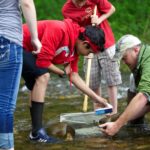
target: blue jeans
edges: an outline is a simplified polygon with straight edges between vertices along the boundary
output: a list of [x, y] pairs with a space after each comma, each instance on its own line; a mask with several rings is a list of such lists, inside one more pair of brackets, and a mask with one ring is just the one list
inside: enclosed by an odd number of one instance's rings
[[22, 48], [21, 46], [16, 44], [1, 36], [0, 37], [0, 149], [6, 149], [13, 148], [14, 146], [13, 126], [14, 113], [16, 106], [17, 95], [18, 93], [20, 80], [21, 76], [22, 66]]

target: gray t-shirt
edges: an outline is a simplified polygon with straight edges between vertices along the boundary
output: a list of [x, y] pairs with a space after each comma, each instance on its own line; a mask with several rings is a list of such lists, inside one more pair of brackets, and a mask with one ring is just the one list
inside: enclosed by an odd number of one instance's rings
[[8, 39], [20, 45], [22, 45], [22, 22], [20, 10], [19, 5], [19, 0], [0, 0], [0, 36], [3, 36]]

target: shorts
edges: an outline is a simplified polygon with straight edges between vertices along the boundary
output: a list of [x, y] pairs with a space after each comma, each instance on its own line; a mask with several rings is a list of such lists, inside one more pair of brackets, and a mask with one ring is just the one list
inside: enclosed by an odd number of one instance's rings
[[[90, 80], [89, 87], [94, 90], [98, 89], [100, 87], [102, 75], [106, 82], [107, 86], [114, 86], [118, 85], [122, 83], [121, 74], [119, 68], [119, 63], [115, 60], [110, 58], [107, 52], [105, 51], [98, 54], [95, 54], [93, 59], [92, 60], [90, 75]], [[87, 59], [84, 59], [84, 72], [86, 72], [87, 64]]]
[[36, 66], [36, 56], [31, 53], [32, 52], [26, 52], [24, 49], [23, 54], [23, 63], [22, 76], [25, 81], [25, 84], [29, 90], [32, 90], [34, 86], [37, 76], [38, 77], [44, 74], [49, 72], [48, 68], [41, 68]]

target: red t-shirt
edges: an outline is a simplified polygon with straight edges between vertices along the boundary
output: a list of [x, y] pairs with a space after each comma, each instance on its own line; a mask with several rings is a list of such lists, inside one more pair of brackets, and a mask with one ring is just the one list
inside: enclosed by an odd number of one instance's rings
[[[78, 56], [75, 51], [74, 48], [75, 43], [78, 37], [80, 30], [79, 24], [73, 23], [71, 19], [65, 19], [64, 21], [50, 20], [52, 21], [48, 20], [38, 21], [38, 35], [40, 40], [42, 44], [42, 48], [40, 53], [37, 55], [36, 64], [39, 67], [47, 68], [48, 67], [53, 63], [54, 64], [64, 64], [69, 63], [71, 64], [71, 68], [73, 72], [78, 72]], [[31, 44], [31, 39], [30, 34], [28, 28], [26, 24], [24, 24], [23, 27], [23, 46], [24, 50], [28, 51], [32, 51], [34, 50]]]
[[[64, 5], [62, 9], [62, 13], [64, 17], [65, 18], [69, 18], [73, 20], [79, 24], [80, 26], [84, 26], [89, 25], [91, 24], [91, 20], [90, 16], [94, 13], [93, 12], [95, 5], [97, 5], [97, 15], [100, 16], [103, 14], [107, 13], [110, 9], [111, 7], [111, 3], [106, 0], [86, 0], [86, 4], [80, 8], [76, 7], [72, 1], [73, 0], [68, 0]], [[115, 44], [115, 39], [111, 28], [107, 20], [105, 20], [99, 25], [102, 30], [103, 28], [104, 34], [105, 32], [105, 37], [106, 41], [105, 44], [105, 48], [107, 48]]]

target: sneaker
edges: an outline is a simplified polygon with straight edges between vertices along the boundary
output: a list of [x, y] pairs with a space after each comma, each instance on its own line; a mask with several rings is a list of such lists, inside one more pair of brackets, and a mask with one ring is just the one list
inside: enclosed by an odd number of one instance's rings
[[29, 138], [31, 141], [45, 143], [59, 143], [59, 140], [53, 137], [48, 136], [46, 132], [42, 127], [37, 133], [37, 135], [35, 138], [32, 134], [32, 131], [29, 135]]

